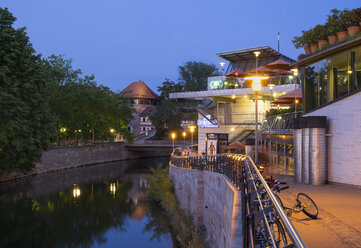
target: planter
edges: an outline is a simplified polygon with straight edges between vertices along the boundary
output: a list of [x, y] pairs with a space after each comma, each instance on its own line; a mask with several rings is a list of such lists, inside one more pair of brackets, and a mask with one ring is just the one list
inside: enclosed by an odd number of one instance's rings
[[305, 53], [307, 55], [311, 54], [311, 49], [309, 45], [304, 47]]
[[311, 53], [314, 53], [318, 51], [318, 43], [311, 43], [310, 48], [311, 46]]
[[348, 34], [350, 36], [352, 36], [357, 33], [361, 31], [361, 27], [359, 26], [352, 26], [347, 28]]
[[337, 32], [337, 35], [338, 41], [342, 41], [343, 40], [348, 36], [348, 32], [346, 31], [340, 31], [342, 32]]
[[319, 50], [322, 50], [323, 46], [327, 44], [328, 44], [328, 40], [318, 40], [318, 46]]
[[338, 42], [338, 39], [336, 35], [331, 35], [333, 36], [328, 36], [328, 40], [330, 44], [334, 44]]

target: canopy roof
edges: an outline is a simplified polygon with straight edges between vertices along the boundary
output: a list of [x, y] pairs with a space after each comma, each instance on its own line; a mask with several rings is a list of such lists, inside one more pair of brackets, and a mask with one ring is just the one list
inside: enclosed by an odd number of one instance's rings
[[159, 96], [155, 93], [142, 81], [136, 81], [127, 86], [122, 92], [123, 93], [125, 97], [134, 98], [138, 98], [155, 99], [159, 99]]
[[284, 60], [280, 59], [279, 59], [275, 61], [264, 66], [267, 68], [271, 69], [275, 69], [290, 70], [291, 68], [290, 63]]
[[232, 71], [226, 74], [225, 75], [225, 76], [230, 77], [240, 77], [246, 75], [247, 73], [239, 69]]
[[280, 53], [273, 49], [268, 46], [264, 46], [262, 47], [258, 47], [252, 48], [233, 51], [228, 52], [218, 53], [217, 55], [231, 62], [235, 62], [237, 61], [255, 59], [254, 51], [258, 51], [260, 52], [259, 59], [273, 57], [281, 57], [285, 58], [290, 61], [294, 61], [294, 60]]
[[244, 149], [245, 147], [246, 146], [242, 143], [238, 141], [234, 142], [231, 144], [225, 147], [224, 149]]
[[278, 97], [277, 100], [287, 100], [289, 99], [294, 100], [295, 98], [300, 99], [302, 98], [302, 90], [300, 89], [296, 89], [298, 90], [294, 90]]

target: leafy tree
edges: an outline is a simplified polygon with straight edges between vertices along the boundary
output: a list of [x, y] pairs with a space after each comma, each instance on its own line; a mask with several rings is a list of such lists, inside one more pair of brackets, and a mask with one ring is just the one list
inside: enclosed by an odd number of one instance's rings
[[207, 78], [213, 76], [219, 75], [219, 72], [216, 66], [212, 64], [208, 64], [200, 62], [188, 61], [183, 66], [179, 66], [179, 82], [183, 87], [185, 91], [198, 91], [207, 90]]
[[182, 112], [180, 111], [179, 110], [179, 104], [170, 100], [162, 100], [160, 105], [157, 107], [156, 111], [152, 116], [151, 114], [150, 119], [156, 130], [156, 138], [160, 138], [164, 136], [167, 130], [179, 130], [182, 116]]
[[50, 113], [50, 108], [48, 102], [48, 95], [41, 57], [35, 53], [24, 28], [15, 29], [13, 25], [16, 19], [6, 8], [0, 8], [0, 120], [0, 173], [6, 171], [30, 171], [40, 159], [42, 152], [48, 148], [49, 142], [55, 133], [54, 124], [54, 120]]
[[162, 86], [158, 86], [157, 88], [158, 92], [161, 92], [160, 96], [164, 99], [168, 99], [169, 95], [169, 93], [178, 92], [182, 92], [183, 90], [183, 88], [181, 84], [180, 83], [176, 83], [173, 81], [169, 81], [171, 80], [166, 78], [164, 82], [162, 82]]
[[130, 141], [132, 137], [127, 127], [132, 117], [132, 109], [127, 100], [118, 94], [116, 94], [106, 87], [102, 85], [97, 85], [93, 75], [81, 77], [82, 73], [80, 70], [74, 70], [71, 64], [71, 60], [67, 60], [60, 56], [52, 55], [45, 62], [48, 74], [49, 84], [49, 91], [52, 96], [51, 104], [53, 113], [57, 120], [57, 127], [59, 140], [66, 138], [77, 139], [82, 139], [85, 141], [99, 139], [112, 139], [117, 132]]

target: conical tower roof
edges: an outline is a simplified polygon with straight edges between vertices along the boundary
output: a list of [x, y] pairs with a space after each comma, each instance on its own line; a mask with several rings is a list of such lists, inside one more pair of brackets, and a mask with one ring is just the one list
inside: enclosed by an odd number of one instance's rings
[[142, 81], [136, 81], [134, 82], [133, 82], [125, 88], [122, 92], [123, 93], [125, 97], [134, 98], [138, 98], [155, 99], [159, 99], [159, 96], [155, 93]]

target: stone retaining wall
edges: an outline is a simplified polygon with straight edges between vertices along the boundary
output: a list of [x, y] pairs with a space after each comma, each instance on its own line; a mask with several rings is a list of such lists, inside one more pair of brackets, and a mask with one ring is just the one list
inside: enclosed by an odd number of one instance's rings
[[173, 182], [178, 201], [181, 207], [193, 215], [196, 224], [200, 227], [204, 225], [208, 235], [208, 245], [212, 247], [223, 248], [243, 247], [241, 199], [241, 194], [227, 178], [222, 174], [206, 171], [192, 170], [175, 167], [170, 165], [169, 173]]
[[148, 151], [129, 151], [125, 148], [125, 144], [121, 142], [114, 142], [110, 143], [105, 143], [93, 145], [83, 146], [55, 147], [44, 152], [41, 158], [41, 162], [36, 164], [36, 168], [29, 173], [24, 174], [20, 173], [5, 173], [0, 176], [0, 182], [31, 175], [50, 172], [72, 168], [86, 165], [133, 159], [145, 158], [152, 157], [169, 156], [170, 151], [164, 150], [156, 151], [158, 150]]

